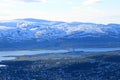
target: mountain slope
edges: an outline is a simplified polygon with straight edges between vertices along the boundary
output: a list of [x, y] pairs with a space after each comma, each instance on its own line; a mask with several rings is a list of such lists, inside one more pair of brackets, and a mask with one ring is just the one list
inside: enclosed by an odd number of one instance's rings
[[88, 23], [74, 22], [69, 23], [65, 22], [55, 21], [42, 20], [38, 19], [27, 18], [25, 19], [19, 19], [8, 21], [1, 21], [0, 24], [0, 49], [6, 49], [13, 48], [20, 49], [37, 48], [41, 48], [60, 47], [69, 47], [67, 48], [76, 47], [114, 47], [120, 47], [120, 24], [107, 24], [109, 25], [99, 24]]

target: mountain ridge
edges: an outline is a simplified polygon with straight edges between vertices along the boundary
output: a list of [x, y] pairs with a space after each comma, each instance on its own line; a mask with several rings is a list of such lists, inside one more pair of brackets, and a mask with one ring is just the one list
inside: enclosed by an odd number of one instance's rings
[[1, 21], [0, 24], [0, 44], [1, 44], [0, 48], [8, 48], [16, 46], [18, 49], [20, 45], [22, 47], [26, 46], [26, 48], [30, 46], [31, 46], [32, 49], [34, 45], [35, 48], [42, 48], [44, 44], [44, 47], [60, 47], [65, 46], [72, 47], [82, 47], [87, 43], [89, 43], [85, 46], [89, 45], [89, 47], [93, 45], [97, 45], [98, 48], [101, 43], [102, 46], [102, 44], [106, 45], [102, 47], [108, 46], [112, 46], [112, 44], [114, 44], [113, 47], [120, 47], [119, 45], [120, 43], [120, 24], [115, 24], [113, 23], [105, 25], [105, 24], [84, 23], [80, 22], [67, 22], [57, 21], [53, 21], [38, 19], [28, 18], [24, 18], [26, 19], [17, 19], [9, 21]]

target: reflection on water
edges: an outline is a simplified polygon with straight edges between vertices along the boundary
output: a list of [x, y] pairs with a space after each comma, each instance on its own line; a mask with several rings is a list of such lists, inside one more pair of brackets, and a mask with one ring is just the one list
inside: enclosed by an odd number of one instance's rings
[[29, 50], [17, 51], [0, 51], [0, 62], [2, 60], [6, 60], [15, 59], [12, 57], [2, 57], [5, 56], [12, 56], [16, 55], [14, 56], [25, 55], [30, 55], [39, 54], [52, 53], [63, 53], [71, 51], [78, 51], [91, 52], [102, 52], [111, 51], [120, 50], [120, 48], [80, 48], [76, 49], [70, 49], [66, 50], [68, 49], [62, 50], [37, 50], [33, 51]]

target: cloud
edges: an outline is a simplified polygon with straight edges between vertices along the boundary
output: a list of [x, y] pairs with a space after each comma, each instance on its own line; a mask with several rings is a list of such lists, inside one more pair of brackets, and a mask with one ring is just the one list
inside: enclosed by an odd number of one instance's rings
[[102, 0], [85, 0], [82, 4], [87, 6], [90, 5], [91, 5], [102, 2]]
[[15, 0], [17, 1], [27, 3], [31, 3], [36, 2], [34, 3], [39, 2], [44, 3], [48, 1], [46, 0]]

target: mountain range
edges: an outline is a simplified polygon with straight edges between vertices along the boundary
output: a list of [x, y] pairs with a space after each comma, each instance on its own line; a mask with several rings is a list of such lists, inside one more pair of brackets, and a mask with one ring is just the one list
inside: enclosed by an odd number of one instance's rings
[[6, 21], [0, 21], [0, 50], [7, 49], [30, 49], [49, 48], [72, 48], [89, 47], [120, 47], [120, 24], [99, 24], [89, 23], [75, 22], [71, 22], [53, 21], [45, 20], [29, 18], [24, 18], [26, 19], [17, 19]]

